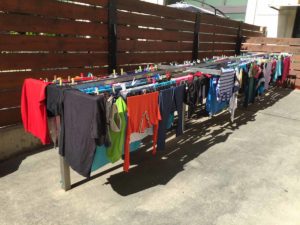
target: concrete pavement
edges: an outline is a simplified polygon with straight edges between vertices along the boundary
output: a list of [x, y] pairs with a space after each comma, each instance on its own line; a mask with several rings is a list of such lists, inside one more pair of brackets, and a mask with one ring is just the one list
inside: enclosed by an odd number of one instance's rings
[[187, 132], [179, 138], [173, 139], [174, 135], [170, 134], [166, 150], [153, 157], [149, 151], [142, 150], [135, 153], [132, 158], [132, 167], [128, 175], [122, 172], [121, 164], [106, 167], [96, 172], [90, 180], [85, 180], [74, 172], [71, 173], [73, 186], [72, 190], [65, 192], [60, 188], [59, 163], [57, 151], [52, 149], [17, 157], [0, 164], [0, 225], [23, 224], [31, 225], [54, 224], [72, 225], [79, 224], [131, 224], [155, 224], [240, 225], [300, 225], [300, 92], [278, 89], [246, 109], [239, 109], [235, 123], [230, 123], [228, 113], [209, 118], [194, 119], [187, 124]]

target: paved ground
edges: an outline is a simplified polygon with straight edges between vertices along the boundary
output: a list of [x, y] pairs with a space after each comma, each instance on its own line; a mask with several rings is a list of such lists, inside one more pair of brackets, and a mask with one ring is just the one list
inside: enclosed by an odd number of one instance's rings
[[120, 167], [104, 172], [105, 168], [87, 182], [72, 172], [73, 182], [81, 181], [66, 193], [60, 189], [58, 156], [56, 150], [47, 150], [13, 159], [0, 165], [0, 224], [40, 224], [72, 224], [132, 224], [156, 224], [239, 225], [300, 225], [300, 92], [278, 90], [246, 110], [242, 109], [238, 111], [238, 118], [234, 124], [229, 123], [229, 115], [225, 114], [209, 119], [195, 121], [188, 123], [188, 132], [180, 138], [169, 142], [168, 149], [154, 158], [149, 152], [141, 151], [133, 156], [133, 167], [129, 174], [124, 174]]

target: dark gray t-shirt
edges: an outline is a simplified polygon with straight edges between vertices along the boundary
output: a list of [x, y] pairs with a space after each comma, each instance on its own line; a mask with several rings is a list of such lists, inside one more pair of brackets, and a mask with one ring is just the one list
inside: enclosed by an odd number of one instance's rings
[[72, 168], [80, 174], [86, 177], [90, 177], [91, 168], [95, 152], [96, 146], [99, 145], [105, 144], [107, 140], [105, 100], [104, 96], [91, 96], [76, 90], [68, 90], [64, 91], [63, 108], [63, 122], [62, 126], [63, 138], [60, 143], [61, 150], [60, 151], [64, 153], [65, 158]]

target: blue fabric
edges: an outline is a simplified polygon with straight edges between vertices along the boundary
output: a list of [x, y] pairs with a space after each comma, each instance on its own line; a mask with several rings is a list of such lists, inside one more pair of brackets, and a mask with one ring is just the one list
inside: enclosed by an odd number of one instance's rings
[[141, 141], [138, 141], [130, 143], [130, 152], [132, 152], [136, 151], [141, 147], [142, 143]]
[[109, 163], [110, 163], [110, 162], [107, 157], [106, 154], [106, 148], [103, 144], [102, 146], [97, 146], [95, 153], [95, 154], [91, 170], [92, 172], [95, 171]]
[[170, 129], [172, 126], [174, 122], [174, 113], [171, 113], [168, 120], [167, 125], [167, 129]]
[[[102, 146], [97, 146], [95, 153], [95, 154], [91, 170], [93, 172], [108, 164], [110, 162], [106, 155], [106, 148], [103, 144]], [[135, 141], [137, 142], [130, 143], [130, 152], [132, 152], [136, 151], [140, 148], [142, 144], [141, 141]]]
[[277, 61], [276, 66], [276, 71], [274, 76], [273, 79], [274, 82], [277, 81], [278, 77], [282, 76], [282, 61], [280, 57]]
[[210, 116], [211, 116], [220, 112], [226, 108], [228, 107], [229, 103], [228, 101], [222, 102], [217, 101], [217, 86], [219, 77], [213, 76], [210, 80], [210, 86], [207, 98], [206, 105], [206, 109]]

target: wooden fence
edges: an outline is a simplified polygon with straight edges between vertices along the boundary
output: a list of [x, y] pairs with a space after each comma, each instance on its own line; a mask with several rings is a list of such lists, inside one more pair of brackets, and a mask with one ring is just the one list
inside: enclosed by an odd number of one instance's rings
[[299, 89], [300, 87], [300, 38], [276, 38], [256, 37], [252, 37], [247, 39], [246, 39], [242, 47], [242, 51], [247, 52], [247, 51], [254, 52], [258, 52], [281, 53], [288, 53], [293, 54], [292, 59], [291, 69], [288, 81], [291, 87], [295, 87]]
[[52, 79], [54, 75], [65, 77], [91, 72], [97, 76], [108, 73], [114, 68], [124, 67], [125, 70], [137, 65], [152, 63], [191, 60], [197, 58], [210, 57], [216, 55], [233, 55], [241, 50], [239, 45], [241, 36], [251, 37], [264, 36], [263, 28], [210, 15], [192, 13], [181, 10], [134, 0], [73, 0], [69, 1], [53, 0], [0, 0], [0, 7], [0, 127], [20, 123], [20, 97], [23, 80], [28, 77]]

